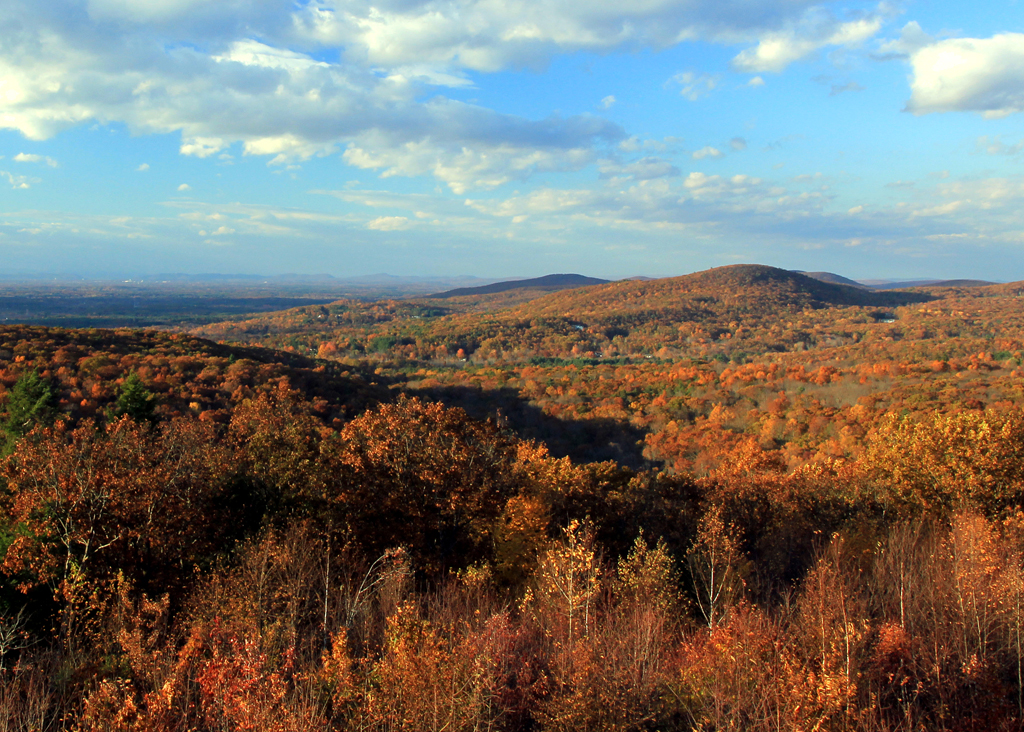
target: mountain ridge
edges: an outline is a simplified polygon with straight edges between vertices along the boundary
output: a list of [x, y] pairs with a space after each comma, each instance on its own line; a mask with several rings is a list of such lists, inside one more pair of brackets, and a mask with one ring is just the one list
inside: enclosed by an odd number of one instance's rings
[[611, 281], [570, 273], [545, 275], [541, 277], [521, 280], [509, 280], [480, 286], [459, 288], [426, 296], [426, 299], [447, 299], [455, 297], [460, 297], [495, 294], [518, 289], [546, 289], [557, 290], [581, 287], [609, 283]]

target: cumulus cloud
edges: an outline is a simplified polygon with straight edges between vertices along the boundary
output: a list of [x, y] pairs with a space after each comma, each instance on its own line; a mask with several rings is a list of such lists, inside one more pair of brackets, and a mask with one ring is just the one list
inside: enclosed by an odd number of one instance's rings
[[723, 153], [719, 150], [711, 146], [706, 146], [692, 153], [692, 159], [699, 160], [707, 158], [712, 158], [714, 159], [723, 157]]
[[602, 99], [599, 105], [600, 109], [607, 110], [611, 108], [617, 101], [615, 95], [608, 95]]
[[777, 28], [816, 4], [808, 0], [794, 0], [784, 3], [717, 2], [713, 0], [665, 0], [629, 5], [603, 0], [582, 3], [575, 0], [552, 0], [545, 2], [470, 0], [448, 3], [414, 0], [383, 2], [356, 0], [342, 4], [326, 0], [313, 1], [295, 15], [297, 32], [326, 45], [346, 48], [348, 56], [387, 68], [410, 63], [425, 63], [487, 72], [510, 67], [540, 68], [554, 53], [582, 51], [603, 52], [625, 48], [664, 48], [685, 40], [704, 39], [730, 42], [758, 36], [758, 30]]
[[[124, 123], [134, 134], [180, 133], [180, 153], [208, 159], [238, 144], [243, 154], [267, 156], [281, 162], [343, 152], [351, 163], [392, 175], [433, 174], [455, 190], [492, 186], [545, 170], [573, 170], [606, 154], [605, 146], [626, 139], [622, 129], [584, 117], [536, 121], [509, 116], [436, 96], [436, 89], [470, 86], [468, 72], [527, 67], [540, 68], [556, 53], [668, 47], [689, 40], [758, 44], [747, 56], [761, 60], [771, 57], [766, 45], [778, 34], [795, 39], [812, 37], [814, 44], [852, 44], [871, 31], [874, 15], [855, 21], [811, 22], [823, 14], [815, 0], [789, 0], [783, 3], [707, 0], [659, 0], [627, 6], [607, 0], [497, 3], [492, 0], [346, 0], [55, 0], [41, 5], [34, 0], [8, 0], [0, 5], [0, 126], [40, 141], [83, 122]], [[686, 98], [699, 98], [720, 83], [713, 75], [696, 74], [679, 82]], [[740, 62], [739, 66], [777, 68], [778, 62]], [[599, 106], [608, 109], [615, 99], [608, 95]]]
[[986, 39], [972, 38], [947, 39], [923, 46], [910, 55], [913, 77], [910, 97], [905, 110], [917, 115], [939, 112], [960, 111], [980, 112], [985, 118], [1000, 118], [1024, 110], [1024, 33], [1004, 33]]
[[402, 216], [382, 216], [374, 219], [367, 223], [367, 228], [372, 230], [381, 231], [395, 231], [409, 228], [409, 218]]
[[602, 189], [561, 189], [543, 188], [501, 200], [467, 199], [466, 206], [485, 216], [530, 223], [544, 232], [561, 229], [576, 230], [588, 226], [625, 231], [669, 232], [689, 229], [720, 230], [726, 228], [761, 230], [767, 227], [777, 228], [781, 222], [799, 221], [815, 215], [820, 216], [829, 200], [826, 195], [814, 192], [795, 194], [758, 177], [739, 175], [729, 177], [693, 172], [680, 181], [665, 179], [635, 181], [624, 187], [610, 185]]
[[58, 167], [57, 161], [50, 157], [33, 154], [19, 153], [12, 159], [17, 162], [44, 163], [50, 167]]
[[136, 172], [144, 172], [150, 169], [150, 165], [146, 163], [142, 163], [144, 164], [140, 164], [136, 169]]
[[0, 171], [0, 179], [6, 180], [12, 189], [27, 189], [31, 187], [31, 183], [39, 182], [25, 176], [14, 175], [6, 171]]
[[421, 122], [431, 133], [416, 140], [405, 141], [396, 131], [373, 130], [356, 136], [343, 155], [347, 163], [360, 168], [382, 170], [382, 177], [431, 175], [447, 184], [454, 193], [461, 194], [472, 188], [491, 189], [513, 180], [522, 180], [537, 172], [578, 170], [597, 160], [597, 147], [625, 140], [621, 127], [594, 117], [554, 118], [532, 122], [448, 100], [438, 100], [423, 105]]
[[[343, 151], [348, 163], [392, 175], [434, 175], [456, 191], [491, 187], [541, 171], [577, 169], [597, 159], [605, 147], [626, 139], [621, 128], [598, 118], [584, 116], [531, 120], [436, 96], [423, 101], [426, 85], [459, 82], [457, 75], [403, 57], [399, 66], [378, 69], [368, 65], [376, 54], [356, 51], [366, 23], [377, 23], [375, 11], [346, 6], [345, 14], [315, 0], [302, 6], [275, 0], [196, 4], [183, 1], [155, 0], [160, 12], [133, 0], [92, 0], [88, 16], [72, 13], [73, 0], [55, 0], [44, 12], [27, 0], [13, 0], [0, 6], [0, 77], [5, 81], [0, 103], [0, 126], [18, 130], [31, 139], [46, 139], [69, 127], [93, 120], [122, 122], [137, 134], [179, 132], [181, 154], [209, 159], [240, 143], [243, 154], [268, 156], [275, 165]], [[352, 44], [341, 61], [327, 63], [308, 53], [330, 37], [321, 26], [309, 23], [312, 12], [326, 24], [348, 23]], [[408, 2], [393, 20], [409, 32], [406, 21], [425, 9]]]
[[177, 188], [178, 191], [183, 192], [191, 190], [191, 186], [187, 184], [183, 183], [184, 184], [180, 184]]
[[754, 76], [747, 82], [747, 86], [754, 87], [759, 87], [764, 86], [766, 82], [764, 80], [761, 76]]
[[756, 46], [744, 50], [733, 59], [732, 66], [736, 71], [752, 73], [763, 72], [781, 72], [792, 63], [808, 56], [820, 49], [832, 46], [851, 48], [859, 46], [874, 36], [881, 30], [885, 18], [881, 11], [843, 22], [821, 8], [812, 8], [801, 19], [788, 23], [784, 28], [763, 34]]

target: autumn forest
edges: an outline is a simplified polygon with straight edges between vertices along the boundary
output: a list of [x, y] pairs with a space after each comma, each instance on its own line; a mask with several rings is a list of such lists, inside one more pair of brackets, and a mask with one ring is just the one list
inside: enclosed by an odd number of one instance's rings
[[1024, 717], [1024, 284], [952, 283], [877, 291], [763, 266], [735, 265], [675, 278], [394, 299], [318, 300], [270, 313], [232, 299], [230, 320], [162, 323], [160, 329], [109, 329], [0, 324], [0, 731], [204, 732], [332, 730], [443, 731], [1019, 730]]

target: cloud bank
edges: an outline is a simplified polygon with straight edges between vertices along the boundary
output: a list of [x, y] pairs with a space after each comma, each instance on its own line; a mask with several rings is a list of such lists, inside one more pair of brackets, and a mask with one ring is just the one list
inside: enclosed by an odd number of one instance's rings
[[[541, 68], [557, 53], [666, 47], [690, 40], [758, 44], [737, 56], [736, 66], [745, 70], [777, 70], [824, 44], [857, 44], [877, 29], [878, 14], [840, 22], [822, 4], [805, 0], [765, 3], [752, 0], [648, 0], [638, 3], [513, 0], [310, 0], [300, 3], [289, 0], [58, 0], [7, 0], [0, 8], [0, 127], [17, 130], [30, 140], [45, 140], [73, 126], [96, 122], [125, 124], [135, 134], [180, 133], [180, 153], [205, 159], [240, 144], [243, 154], [267, 156], [275, 165], [340, 153], [348, 164], [392, 176], [431, 175], [455, 192], [491, 188], [541, 172], [579, 170], [628, 137], [620, 127], [599, 117], [580, 116], [527, 119], [448, 99], [442, 90], [472, 84], [468, 74], [518, 68]], [[695, 99], [714, 89], [718, 77], [694, 75], [679, 79], [685, 97]], [[615, 101], [610, 95], [599, 106], [606, 111]]]

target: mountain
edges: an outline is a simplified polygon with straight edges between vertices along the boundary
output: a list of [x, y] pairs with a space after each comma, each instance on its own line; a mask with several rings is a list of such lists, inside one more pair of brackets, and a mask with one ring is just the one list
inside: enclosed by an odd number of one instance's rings
[[446, 299], [450, 298], [493, 294], [522, 289], [542, 289], [554, 291], [603, 284], [608, 284], [608, 280], [588, 277], [576, 274], [553, 274], [536, 278], [498, 282], [482, 286], [459, 288], [427, 296], [431, 299]]
[[512, 312], [521, 317], [552, 316], [580, 317], [609, 316], [639, 312], [651, 313], [676, 310], [734, 311], [738, 313], [763, 314], [776, 310], [789, 311], [832, 306], [859, 306], [890, 307], [931, 299], [928, 295], [920, 293], [889, 292], [879, 293], [860, 287], [824, 282], [806, 275], [769, 266], [740, 264], [716, 268], [679, 277], [642, 281], [621, 281], [564, 293], [553, 293], [521, 305]]

